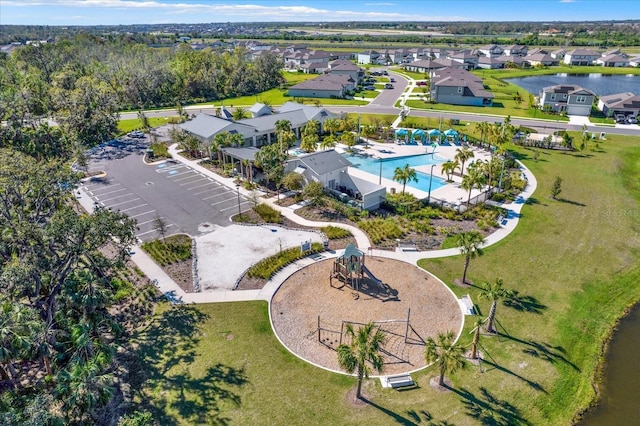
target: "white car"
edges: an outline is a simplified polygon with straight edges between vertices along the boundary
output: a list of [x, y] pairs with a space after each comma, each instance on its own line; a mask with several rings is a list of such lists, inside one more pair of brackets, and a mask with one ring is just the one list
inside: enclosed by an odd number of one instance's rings
[[626, 122], [629, 124], [637, 124], [638, 122], [638, 121], [637, 117], [633, 116], [629, 116], [626, 118]]

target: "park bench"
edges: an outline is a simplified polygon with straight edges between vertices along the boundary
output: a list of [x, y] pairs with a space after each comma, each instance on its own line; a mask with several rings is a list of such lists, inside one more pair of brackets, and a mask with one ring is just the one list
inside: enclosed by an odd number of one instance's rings
[[401, 374], [403, 375], [386, 376], [386, 380], [387, 386], [396, 389], [416, 386], [415, 383], [412, 379], [410, 374]]

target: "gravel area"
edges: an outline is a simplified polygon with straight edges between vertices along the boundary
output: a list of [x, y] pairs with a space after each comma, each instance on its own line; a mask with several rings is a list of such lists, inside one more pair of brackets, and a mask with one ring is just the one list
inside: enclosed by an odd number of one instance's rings
[[[385, 362], [383, 375], [397, 374], [416, 370], [426, 365], [424, 358], [424, 340], [441, 332], [452, 331], [457, 334], [463, 324], [463, 317], [456, 298], [444, 284], [420, 268], [401, 261], [377, 257], [365, 256], [365, 263], [374, 275], [384, 283], [381, 287], [368, 278], [362, 279], [360, 291], [355, 291], [336, 279], [332, 280], [334, 287], [330, 286], [329, 277], [332, 270], [334, 259], [321, 261], [296, 272], [283, 283], [271, 300], [271, 314], [274, 330], [286, 347], [305, 360], [332, 370], [341, 370], [338, 364], [336, 349], [340, 342], [340, 333], [342, 320], [363, 323], [378, 321], [387, 334]], [[409, 333], [405, 344], [406, 320], [409, 308], [411, 309]], [[318, 315], [320, 320], [320, 343], [318, 333]]]

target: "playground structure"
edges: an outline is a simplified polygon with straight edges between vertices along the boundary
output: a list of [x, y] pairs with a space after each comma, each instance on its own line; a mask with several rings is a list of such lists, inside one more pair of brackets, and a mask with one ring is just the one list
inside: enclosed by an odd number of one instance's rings
[[[341, 288], [345, 285], [349, 285], [354, 290], [359, 291], [361, 283], [365, 275], [379, 285], [382, 285], [382, 281], [375, 277], [371, 271], [365, 266], [365, 253], [358, 249], [353, 244], [349, 244], [342, 255], [336, 258], [330, 276], [330, 286], [334, 288]], [[333, 282], [334, 277], [344, 283], [341, 287], [334, 287]]]

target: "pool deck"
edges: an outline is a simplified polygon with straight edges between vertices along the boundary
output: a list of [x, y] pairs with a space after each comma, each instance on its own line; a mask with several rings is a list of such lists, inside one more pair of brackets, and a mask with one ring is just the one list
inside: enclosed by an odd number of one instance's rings
[[[398, 157], [425, 154], [430, 154], [434, 151], [431, 145], [382, 143], [368, 141], [367, 147], [357, 146], [355, 151], [384, 159], [390, 159]], [[453, 183], [447, 184], [431, 191], [431, 198], [446, 201], [454, 205], [466, 201], [470, 193], [460, 187], [462, 179], [460, 176], [452, 176]], [[434, 156], [453, 161], [459, 146], [451, 144], [452, 145], [438, 145], [434, 152]], [[360, 178], [377, 183], [380, 177], [370, 173], [364, 172], [356, 168], [349, 168], [349, 173]], [[490, 159], [490, 153], [475, 147], [470, 147], [474, 154], [474, 158], [465, 163], [465, 170], [471, 161], [484, 160]], [[397, 192], [402, 192], [402, 185], [392, 180], [383, 177], [380, 182], [389, 192], [392, 187]], [[405, 191], [420, 199], [428, 198], [428, 192], [416, 189], [407, 185]], [[433, 167], [433, 177], [446, 178], [442, 171], [441, 162]], [[413, 166], [414, 170], [430, 175], [431, 164], [421, 166]], [[474, 189], [471, 193], [471, 198], [478, 195], [482, 192]]]

